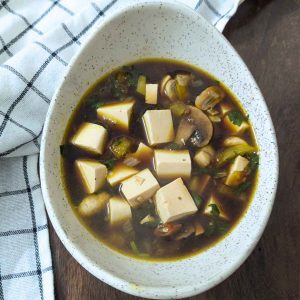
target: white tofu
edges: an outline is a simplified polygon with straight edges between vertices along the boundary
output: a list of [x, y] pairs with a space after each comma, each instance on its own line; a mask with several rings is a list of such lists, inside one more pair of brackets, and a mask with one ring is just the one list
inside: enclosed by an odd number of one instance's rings
[[177, 151], [169, 150], [154, 150], [154, 164], [156, 173], [158, 178], [165, 179], [174, 179], [180, 177], [186, 178], [190, 178], [191, 174], [191, 170], [192, 168], [190, 155], [188, 150], [181, 150]]
[[159, 189], [155, 195], [154, 198], [155, 203], [157, 212], [163, 223], [166, 223], [174, 221], [179, 220], [186, 217], [196, 213], [198, 209], [197, 208], [192, 197], [183, 182], [181, 178], [179, 178]]
[[74, 145], [82, 149], [92, 153], [99, 154], [103, 154], [106, 144], [108, 137], [108, 132], [103, 126], [91, 123], [85, 122], [81, 124], [81, 125], [75, 134], [72, 138], [70, 142]]
[[148, 104], [157, 104], [158, 92], [158, 84], [146, 84], [145, 101]]
[[228, 215], [225, 211], [219, 199], [218, 200], [214, 194], [212, 194], [208, 200], [204, 209], [204, 215], [211, 216], [213, 216], [212, 211], [212, 206], [210, 205], [216, 205], [219, 211], [219, 217], [225, 220], [229, 221], [230, 219]]
[[93, 193], [100, 189], [104, 184], [106, 179], [107, 174], [107, 170], [106, 166], [95, 160], [85, 159], [78, 159], [75, 161], [75, 165], [78, 170], [84, 186], [87, 192], [89, 193]]
[[196, 162], [198, 166], [203, 168], [208, 166], [212, 161], [215, 154], [215, 152], [214, 150], [210, 145], [206, 146], [197, 151], [194, 157], [194, 161]]
[[133, 167], [130, 167], [124, 164], [120, 163], [116, 165], [115, 165], [111, 171], [109, 173], [107, 177], [107, 180], [112, 187], [116, 186], [122, 182], [120, 181], [122, 181], [134, 175], [139, 172], [139, 170]]
[[228, 115], [226, 115], [223, 120], [225, 126], [234, 134], [241, 134], [246, 130], [249, 128], [249, 124], [245, 121], [242, 122], [240, 126], [236, 125], [233, 123], [231, 121]]
[[107, 123], [122, 130], [127, 131], [128, 131], [135, 101], [133, 98], [129, 98], [129, 99], [124, 101], [105, 105], [97, 109], [97, 112], [98, 118]]
[[153, 157], [153, 149], [141, 142], [140, 142], [136, 151], [136, 152], [128, 155], [131, 156], [139, 160], [140, 161], [147, 163], [151, 161]]
[[236, 186], [242, 183], [246, 177], [246, 173], [245, 172], [249, 164], [249, 160], [241, 156], [237, 156], [234, 160], [229, 169], [229, 172], [226, 179], [225, 184], [229, 186]]
[[132, 214], [130, 205], [123, 199], [119, 196], [114, 196], [110, 198], [107, 206], [108, 210], [108, 214], [109, 220], [110, 225], [115, 226], [123, 224], [128, 221], [132, 220]]
[[135, 175], [123, 181], [120, 187], [120, 191], [123, 196], [127, 200], [131, 207], [136, 207], [140, 205], [151, 198], [160, 187], [158, 182], [149, 169], [145, 169]]
[[105, 207], [110, 197], [110, 196], [107, 192], [103, 192], [99, 194], [92, 194], [85, 197], [81, 202], [78, 207], [78, 213], [84, 217], [90, 217], [95, 215], [101, 212]]
[[143, 121], [146, 134], [149, 145], [153, 146], [170, 142], [174, 141], [174, 133], [173, 122], [171, 112], [168, 108], [164, 110], [147, 110], [143, 117]]

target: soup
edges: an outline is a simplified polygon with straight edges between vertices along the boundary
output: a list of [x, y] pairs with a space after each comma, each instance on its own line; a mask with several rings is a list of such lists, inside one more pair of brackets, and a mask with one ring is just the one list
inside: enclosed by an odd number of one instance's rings
[[197, 68], [177, 61], [150, 59], [137, 62], [130, 66], [122, 67], [103, 77], [88, 90], [73, 113], [66, 129], [63, 142], [60, 147], [62, 158], [62, 177], [70, 203], [83, 225], [104, 244], [124, 254], [144, 259], [155, 260], [169, 260], [189, 256], [209, 247], [224, 237], [234, 226], [246, 210], [255, 189], [259, 159], [257, 146], [248, 116], [238, 102], [223, 84]]

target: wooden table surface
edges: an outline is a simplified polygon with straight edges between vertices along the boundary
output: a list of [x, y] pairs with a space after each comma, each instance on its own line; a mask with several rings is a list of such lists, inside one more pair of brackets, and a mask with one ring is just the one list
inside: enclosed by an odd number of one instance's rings
[[[300, 0], [247, 0], [240, 8], [236, 15], [227, 26], [224, 34], [237, 50], [248, 66], [255, 78], [263, 93], [272, 116], [277, 135], [280, 157], [280, 174], [277, 195], [269, 223], [258, 245], [244, 264], [230, 277], [222, 283], [205, 293], [188, 299], [209, 300], [217, 299], [226, 300], [252, 299], [273, 300], [300, 299], [300, 135], [300, 82], [299, 78], [300, 62]], [[101, 282], [84, 270], [67, 252], [50, 225], [50, 235], [53, 258], [56, 294], [58, 299], [78, 299], [133, 300], [138, 298], [123, 293]]]

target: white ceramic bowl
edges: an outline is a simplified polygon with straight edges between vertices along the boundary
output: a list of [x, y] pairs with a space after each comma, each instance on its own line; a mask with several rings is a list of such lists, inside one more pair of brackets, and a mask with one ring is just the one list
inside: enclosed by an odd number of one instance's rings
[[[263, 98], [252, 76], [239, 56], [223, 36], [196, 13], [183, 5], [172, 2], [163, 4], [155, 3], [145, 3], [122, 10], [102, 23], [81, 49], [80, 53], [73, 59], [62, 82], [50, 106], [45, 125], [42, 140], [40, 167], [42, 190], [49, 217], [59, 237], [72, 256], [87, 270], [101, 280], [114, 287], [127, 293], [149, 298], [164, 299], [185, 297], [203, 292], [219, 283], [235, 271], [249, 255], [261, 236], [270, 215], [276, 190], [278, 171], [278, 155], [275, 135], [271, 119]], [[108, 248], [97, 240], [81, 225], [69, 206], [62, 185], [60, 173], [60, 157], [59, 148], [70, 114], [87, 88], [101, 76], [114, 68], [145, 57], [160, 57], [178, 59], [203, 68], [227, 85], [240, 100], [243, 106], [249, 113], [260, 149], [260, 161], [259, 182], [255, 196], [246, 214], [232, 232], [224, 239], [213, 247], [202, 253], [192, 257], [174, 262], [147, 262], [124, 256]]]

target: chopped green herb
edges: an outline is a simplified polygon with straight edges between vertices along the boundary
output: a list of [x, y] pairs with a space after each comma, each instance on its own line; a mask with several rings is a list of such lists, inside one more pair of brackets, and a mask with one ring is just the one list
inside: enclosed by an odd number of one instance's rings
[[249, 153], [251, 154], [247, 154], [246, 157], [250, 162], [250, 169], [252, 172], [256, 170], [258, 168], [259, 164], [259, 157], [257, 153]]
[[192, 196], [195, 203], [198, 208], [200, 207], [203, 201], [203, 200], [200, 195], [199, 196], [196, 192], [192, 192]]
[[219, 216], [220, 212], [220, 211], [217, 205], [215, 204], [209, 204], [209, 205], [211, 208], [210, 214], [213, 216]]
[[215, 84], [220, 85], [221, 85], [221, 82], [219, 80], [215, 80]]
[[252, 184], [248, 181], [246, 182], [245, 182], [233, 188], [233, 192], [235, 195], [239, 195], [247, 190], [251, 185]]
[[241, 125], [244, 120], [244, 118], [242, 114], [238, 111], [230, 111], [228, 114], [228, 116], [231, 122], [236, 125], [239, 126]]

